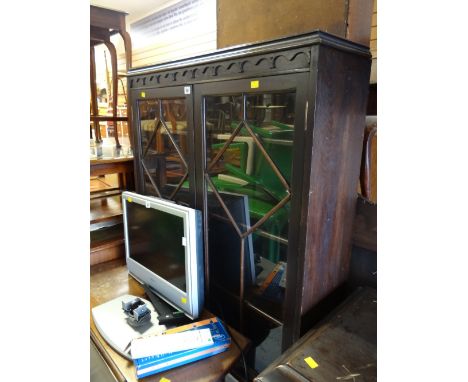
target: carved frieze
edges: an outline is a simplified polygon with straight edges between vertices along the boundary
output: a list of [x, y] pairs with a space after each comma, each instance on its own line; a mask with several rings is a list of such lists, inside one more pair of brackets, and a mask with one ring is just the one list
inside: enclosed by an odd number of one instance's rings
[[215, 79], [249, 76], [261, 73], [263, 75], [271, 75], [297, 69], [308, 69], [310, 64], [310, 48], [304, 46], [304, 48], [285, 51], [274, 52], [274, 54], [267, 54], [223, 61], [196, 65], [167, 70], [157, 71], [130, 77], [130, 88], [138, 88], [168, 86]]

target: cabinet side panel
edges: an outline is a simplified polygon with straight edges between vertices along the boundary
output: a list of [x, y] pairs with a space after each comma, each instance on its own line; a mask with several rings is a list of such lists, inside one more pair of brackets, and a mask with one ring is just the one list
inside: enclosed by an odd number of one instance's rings
[[361, 156], [370, 68], [370, 59], [339, 51], [322, 45], [319, 51], [315, 105], [313, 128], [308, 131], [306, 152], [311, 152], [310, 173], [309, 179], [305, 180], [303, 194], [305, 199], [303, 203], [304, 208], [305, 236], [304, 269], [301, 304], [301, 316], [330, 293], [346, 279], [349, 269], [352, 227], [357, 195], [357, 188]]
[[[312, 139], [312, 134], [314, 119], [317, 73], [319, 54], [319, 45], [311, 46], [311, 55], [310, 70], [308, 74], [306, 100], [306, 106], [304, 111], [305, 119], [303, 129], [301, 157], [298, 159], [302, 162], [300, 166], [295, 167], [295, 177], [300, 178], [298, 183], [294, 178], [293, 187], [293, 193], [300, 196], [301, 202], [298, 204], [303, 207], [298, 212], [299, 224], [291, 231], [290, 236], [297, 236], [297, 243], [294, 247], [290, 247], [290, 254], [288, 257], [286, 299], [285, 303], [283, 335], [282, 342], [282, 350], [284, 351], [300, 338], [301, 317], [302, 286], [304, 273], [303, 271], [307, 215], [308, 191], [308, 180], [310, 177], [310, 171]], [[298, 220], [291, 219], [291, 224]], [[302, 169], [302, 172], [298, 172], [298, 167]]]

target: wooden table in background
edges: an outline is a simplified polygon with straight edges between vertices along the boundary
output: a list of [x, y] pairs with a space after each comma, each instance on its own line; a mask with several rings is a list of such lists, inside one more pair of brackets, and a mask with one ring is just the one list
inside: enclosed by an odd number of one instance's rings
[[90, 176], [97, 176], [111, 174], [118, 174], [119, 189], [123, 190], [131, 188], [133, 185], [133, 174], [134, 170], [133, 163], [133, 157], [125, 157], [121, 158], [103, 159], [98, 159], [90, 160]]
[[[92, 308], [118, 297], [127, 294], [144, 297], [144, 291], [140, 284], [128, 275], [125, 262], [121, 260], [116, 260], [91, 267], [90, 304]], [[226, 351], [212, 357], [143, 378], [142, 381], [149, 382], [160, 381], [163, 376], [173, 382], [181, 381], [186, 382], [203, 382], [223, 380], [228, 371], [241, 356], [240, 350], [232, 340], [230, 348]], [[90, 318], [91, 338], [118, 381], [137, 381], [135, 370], [133, 363], [123, 357], [107, 344], [98, 331], [91, 316]], [[230, 333], [245, 353], [250, 344], [249, 340], [233, 329], [228, 327]], [[208, 318], [213, 315], [204, 310], [201, 318]]]

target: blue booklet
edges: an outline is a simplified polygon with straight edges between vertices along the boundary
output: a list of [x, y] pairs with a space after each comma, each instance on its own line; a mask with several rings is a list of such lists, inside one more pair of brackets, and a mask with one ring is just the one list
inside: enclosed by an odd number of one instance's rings
[[199, 348], [180, 351], [141, 358], [133, 359], [136, 370], [136, 374], [137, 378], [141, 378], [183, 365], [218, 354], [228, 349], [231, 343], [231, 339], [227, 331], [220, 320], [216, 317], [167, 330], [163, 334], [169, 334], [178, 333], [186, 331], [206, 328], [210, 329], [213, 341], [212, 345]]

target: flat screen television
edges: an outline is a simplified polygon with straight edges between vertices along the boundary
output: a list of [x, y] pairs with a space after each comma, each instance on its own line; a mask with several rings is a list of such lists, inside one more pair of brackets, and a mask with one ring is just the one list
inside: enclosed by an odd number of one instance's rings
[[[208, 248], [210, 255], [210, 272], [214, 282], [233, 293], [239, 294], [240, 290], [240, 260], [241, 240], [232, 224], [223, 209], [213, 195], [209, 195], [208, 207], [209, 215], [209, 227]], [[248, 196], [240, 194], [225, 192], [219, 192], [222, 197], [234, 220], [240, 228], [242, 233], [250, 229], [250, 220]], [[246, 287], [255, 284], [255, 258], [251, 234], [244, 239], [244, 281]]]
[[180, 310], [192, 319], [197, 318], [202, 311], [204, 299], [204, 279], [201, 212], [191, 208], [173, 203], [159, 198], [141, 195], [131, 192], [122, 192], [126, 260], [129, 274], [141, 283], [145, 284], [158, 296], [174, 307]]
[[[208, 191], [208, 248], [209, 254], [210, 276], [211, 280], [231, 292], [238, 294], [240, 290], [240, 256], [241, 242], [240, 238], [214, 194]], [[234, 220], [240, 228], [241, 232], [246, 232], [250, 227], [249, 196], [232, 192], [218, 191], [230, 212]], [[245, 286], [247, 287], [255, 284], [256, 277], [255, 272], [255, 256], [251, 234], [244, 239], [244, 278]], [[190, 205], [191, 197], [188, 189], [180, 189], [175, 197], [175, 202]]]

